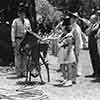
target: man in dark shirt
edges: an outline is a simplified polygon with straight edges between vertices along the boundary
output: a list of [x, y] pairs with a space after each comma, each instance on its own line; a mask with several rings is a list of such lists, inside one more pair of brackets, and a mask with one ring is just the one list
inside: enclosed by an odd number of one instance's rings
[[97, 41], [95, 36], [96, 36], [99, 26], [99, 24], [97, 22], [97, 16], [96, 15], [92, 15], [90, 18], [90, 23], [89, 27], [86, 31], [87, 34], [89, 38], [88, 43], [89, 48], [89, 52], [90, 56], [93, 69], [94, 72], [93, 73], [91, 76], [94, 77], [98, 75], [100, 73], [98, 71], [100, 70], [98, 70], [100, 62], [99, 61], [99, 57], [97, 47]]

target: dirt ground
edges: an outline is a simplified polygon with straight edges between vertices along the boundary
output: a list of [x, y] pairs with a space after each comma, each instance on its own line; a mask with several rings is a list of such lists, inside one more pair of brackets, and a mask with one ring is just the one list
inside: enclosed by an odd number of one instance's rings
[[93, 73], [90, 61], [89, 54], [87, 50], [82, 50], [80, 56], [79, 66], [78, 66], [81, 72], [82, 72], [82, 76], [77, 78], [77, 81], [78, 83], [70, 87], [64, 87], [54, 84], [59, 84], [59, 81], [62, 80], [61, 73], [57, 73], [56, 70], [60, 68], [59, 67], [57, 63], [57, 57], [51, 56], [53, 55], [48, 55], [49, 66], [50, 70], [50, 77], [51, 81], [49, 82], [47, 82], [47, 78], [45, 72], [46, 71], [44, 67], [43, 66], [42, 71], [44, 78], [44, 79], [46, 82], [46, 84], [45, 85], [41, 85], [39, 84], [40, 78], [32, 79], [33, 83], [30, 85], [26, 85], [24, 84], [25, 78], [21, 79], [17, 79], [15, 78], [16, 74], [15, 75], [14, 71], [8, 70], [8, 67], [0, 67], [0, 99], [3, 100], [100, 100], [100, 79], [90, 78], [86, 78], [85, 76]]

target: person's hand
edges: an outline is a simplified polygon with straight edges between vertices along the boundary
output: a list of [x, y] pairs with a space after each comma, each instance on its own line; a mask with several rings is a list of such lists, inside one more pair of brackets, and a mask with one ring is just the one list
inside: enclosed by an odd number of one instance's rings
[[75, 49], [74, 53], [75, 51], [76, 63], [78, 63], [79, 59], [79, 49]]
[[98, 37], [96, 34], [95, 36], [96, 40]]
[[12, 42], [12, 47], [16, 47], [16, 42]]
[[96, 39], [100, 38], [100, 35], [99, 37], [96, 33], [95, 37]]
[[72, 44], [73, 40], [72, 41], [72, 37], [68, 37], [66, 40], [66, 41], [68, 44]]

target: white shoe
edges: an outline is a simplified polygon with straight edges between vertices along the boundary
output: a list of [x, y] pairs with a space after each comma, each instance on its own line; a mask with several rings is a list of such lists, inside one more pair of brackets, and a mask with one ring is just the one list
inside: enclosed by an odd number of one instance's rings
[[68, 81], [65, 80], [64, 79], [61, 83], [62, 84], [64, 84]]
[[81, 72], [77, 72], [79, 73], [77, 74], [81, 76], [83, 74]]
[[81, 72], [77, 72], [77, 76], [82, 76], [82, 73]]
[[70, 80], [66, 81], [66, 83], [62, 86], [69, 87], [67, 86], [72, 86], [72, 82], [73, 81]]

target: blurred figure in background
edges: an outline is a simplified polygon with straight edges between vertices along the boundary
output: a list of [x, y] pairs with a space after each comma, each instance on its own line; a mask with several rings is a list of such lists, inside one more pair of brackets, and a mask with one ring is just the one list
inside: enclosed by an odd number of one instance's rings
[[19, 49], [20, 44], [27, 31], [27, 30], [31, 30], [31, 26], [29, 21], [26, 17], [25, 19], [25, 8], [24, 7], [20, 7], [18, 10], [18, 15], [19, 17], [14, 19], [12, 23], [11, 31], [12, 45], [14, 48], [14, 50], [15, 54], [14, 52], [15, 56], [15, 68], [18, 79], [19, 78], [24, 76], [25, 68], [24, 64], [23, 66], [24, 61], [24, 57], [20, 54]]
[[82, 48], [83, 43], [82, 38], [82, 31], [80, 27], [77, 23], [78, 19], [78, 13], [77, 12], [70, 15], [71, 16], [70, 23], [71, 21], [72, 33], [75, 40], [75, 48], [76, 62], [76, 66], [74, 66], [76, 72], [76, 76], [77, 74], [78, 76], [82, 75], [81, 68], [81, 66], [78, 66], [79, 61], [79, 57], [80, 51]]
[[96, 35], [98, 31], [99, 27], [98, 19], [96, 15], [91, 15], [89, 22], [90, 20], [90, 24], [87, 26], [90, 26], [86, 29], [86, 33], [88, 36], [88, 42], [89, 52], [90, 56], [93, 69], [93, 74], [89, 76], [94, 77], [99, 75], [99, 74], [98, 70], [99, 72], [98, 68], [100, 67], [99, 63], [100, 65], [99, 61], [99, 57], [97, 47], [97, 42]]
[[38, 34], [42, 37], [46, 35], [46, 31], [44, 23], [44, 20], [42, 16], [38, 15], [37, 18], [38, 16], [37, 21], [37, 26]]

